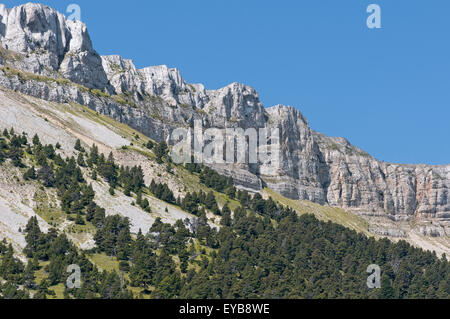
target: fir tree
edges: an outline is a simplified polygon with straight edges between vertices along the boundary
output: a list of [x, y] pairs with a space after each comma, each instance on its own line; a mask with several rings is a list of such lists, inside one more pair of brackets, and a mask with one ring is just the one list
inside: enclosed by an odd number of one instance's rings
[[81, 140], [79, 139], [78, 138], [75, 144], [74, 148], [76, 151], [83, 152], [85, 151], [81, 144]]

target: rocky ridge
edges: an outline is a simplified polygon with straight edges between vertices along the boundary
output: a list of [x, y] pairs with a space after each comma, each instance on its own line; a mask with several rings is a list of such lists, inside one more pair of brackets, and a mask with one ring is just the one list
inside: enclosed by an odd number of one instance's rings
[[[321, 204], [341, 207], [355, 212], [370, 220], [382, 217], [394, 221], [413, 222], [418, 225], [414, 228], [419, 234], [445, 237], [450, 234], [450, 165], [441, 166], [392, 164], [377, 160], [342, 138], [328, 137], [311, 129], [307, 121], [296, 108], [280, 105], [265, 109], [255, 89], [236, 82], [218, 90], [206, 90], [202, 84], [190, 84], [185, 81], [178, 70], [159, 65], [138, 70], [131, 60], [127, 60], [117, 55], [100, 57], [93, 48], [86, 26], [82, 22], [67, 21], [64, 16], [47, 6], [29, 3], [12, 9], [0, 5], [0, 60], [0, 85], [13, 90], [49, 101], [81, 104], [126, 124], [157, 141], [169, 140], [170, 132], [177, 127], [190, 127], [195, 120], [201, 120], [204, 127], [240, 127], [245, 128], [278, 127], [281, 131], [281, 167], [277, 170], [266, 169], [265, 164], [249, 165], [215, 165], [218, 171], [233, 176], [237, 184], [256, 192], [266, 186], [291, 199], [307, 200]], [[399, 237], [401, 233], [378, 227], [375, 232], [382, 234], [392, 233]]]

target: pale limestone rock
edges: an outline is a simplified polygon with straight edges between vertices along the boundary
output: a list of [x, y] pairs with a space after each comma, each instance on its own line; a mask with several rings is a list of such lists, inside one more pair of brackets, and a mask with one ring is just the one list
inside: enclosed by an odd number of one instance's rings
[[137, 69], [132, 61], [124, 59], [116, 55], [102, 57], [103, 67], [111, 83], [118, 93], [134, 93], [136, 98], [142, 99], [145, 96], [160, 97], [171, 106], [183, 105], [189, 107], [193, 107], [202, 108], [208, 99], [205, 88], [200, 84], [187, 84], [177, 69], [169, 68], [164, 65], [147, 67], [142, 69]]
[[[206, 90], [202, 84], [188, 84], [177, 69], [160, 66], [137, 69], [131, 60], [127, 60], [117, 55], [100, 58], [93, 48], [85, 25], [79, 22], [66, 21], [65, 17], [44, 5], [27, 4], [8, 10], [0, 4], [0, 44], [5, 48], [19, 53], [14, 59], [0, 56], [0, 62], [28, 72], [66, 78], [90, 88], [97, 88], [130, 99], [124, 104], [110, 98], [99, 97], [78, 87], [40, 81], [22, 81], [18, 76], [8, 77], [0, 71], [0, 85], [14, 90], [50, 101], [79, 103], [127, 124], [157, 141], [168, 140], [173, 128], [193, 126], [194, 120], [201, 120], [204, 127], [281, 128], [281, 141], [280, 167], [274, 170], [264, 162], [253, 165], [211, 165], [224, 174], [235, 177], [236, 184], [256, 192], [266, 185], [291, 199], [307, 200], [326, 205], [338, 206], [350, 210], [376, 216], [382, 215], [391, 220], [400, 222], [433, 220], [437, 225], [417, 230], [421, 234], [444, 236], [449, 234], [450, 204], [450, 166], [405, 165], [386, 163], [375, 159], [343, 138], [328, 137], [312, 130], [307, 121], [296, 108], [279, 105], [265, 109], [261, 102], [255, 89], [236, 82], [218, 90]], [[402, 235], [390, 228], [373, 227], [374, 231], [380, 234]]]
[[2, 5], [0, 9], [0, 45], [5, 49], [22, 54], [21, 59], [16, 59], [7, 63], [19, 69], [37, 74], [52, 76], [62, 76], [89, 88], [97, 88], [111, 93], [113, 92], [102, 66], [101, 59], [93, 48], [86, 26], [80, 21], [69, 21], [61, 14], [47, 6], [39, 4], [29, 3], [8, 10]]

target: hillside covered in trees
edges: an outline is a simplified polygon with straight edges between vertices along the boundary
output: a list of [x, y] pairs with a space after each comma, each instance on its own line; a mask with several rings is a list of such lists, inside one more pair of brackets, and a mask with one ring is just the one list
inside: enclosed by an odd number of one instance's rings
[[[21, 181], [39, 183], [43, 189], [55, 189], [61, 209], [69, 222], [94, 232], [95, 247], [86, 251], [76, 247], [65, 234], [53, 227], [44, 233], [36, 217], [32, 217], [23, 231], [27, 245], [22, 253], [26, 260], [19, 259], [10, 243], [5, 240], [0, 243], [0, 298], [98, 298], [107, 299], [122, 298], [418, 298], [450, 298], [450, 266], [445, 257], [440, 259], [433, 253], [416, 248], [403, 241], [394, 243], [386, 239], [376, 240], [334, 223], [320, 221], [310, 214], [300, 216], [293, 210], [259, 194], [253, 195], [235, 188], [232, 181], [203, 166], [188, 164], [185, 168], [190, 174], [194, 174], [209, 191], [188, 192], [183, 198], [176, 197], [167, 184], [155, 182], [145, 185], [142, 168], [118, 166], [112, 154], [102, 155], [94, 144], [90, 149], [84, 149], [79, 141], [73, 146], [78, 156], [63, 158], [59, 151], [60, 145], [43, 145], [37, 135], [31, 137], [5, 129], [0, 138], [0, 161], [2, 165], [11, 164], [22, 171]], [[131, 232], [129, 219], [119, 215], [110, 215], [95, 201], [96, 193], [88, 180], [99, 180], [108, 184], [110, 197], [118, 190], [135, 199], [134, 203], [146, 214], [153, 214], [148, 201], [150, 195], [192, 214], [192, 219], [178, 220], [173, 226], [157, 218], [150, 229], [143, 229], [136, 234]], [[368, 289], [366, 267], [372, 264], [378, 264], [382, 270], [381, 289]], [[81, 270], [81, 288], [67, 288], [66, 283], [69, 275], [67, 267], [74, 264], [79, 265]], [[171, 167], [166, 145], [149, 145], [149, 149], [157, 150], [157, 161]], [[218, 205], [217, 193], [230, 200], [238, 201], [238, 205]], [[211, 223], [207, 216], [208, 212], [220, 218], [220, 227]], [[109, 269], [98, 262], [100, 257], [113, 262], [114, 266]]]

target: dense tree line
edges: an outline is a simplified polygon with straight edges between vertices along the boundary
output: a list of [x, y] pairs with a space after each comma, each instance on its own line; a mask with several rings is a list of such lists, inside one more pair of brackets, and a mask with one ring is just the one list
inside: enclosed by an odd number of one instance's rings
[[[189, 298], [415, 298], [448, 298], [450, 293], [449, 279], [450, 273], [449, 263], [445, 260], [439, 260], [434, 254], [417, 249], [402, 241], [396, 244], [385, 239], [377, 241], [335, 224], [320, 222], [311, 215], [298, 216], [292, 212], [286, 212], [286, 216], [280, 219], [277, 227], [273, 226], [268, 217], [260, 218], [255, 213], [246, 214], [242, 211], [233, 218], [230, 227], [222, 227], [217, 235], [220, 247], [215, 257], [200, 271], [187, 276], [187, 280], [180, 292], [181, 296]], [[382, 268], [382, 289], [369, 290], [366, 285], [366, 266], [376, 263]]]
[[185, 197], [181, 200], [179, 200], [179, 204], [182, 209], [194, 215], [201, 216], [205, 214], [205, 208], [213, 212], [214, 214], [221, 215], [221, 210], [220, 210], [214, 194], [212, 191], [208, 192], [207, 194], [202, 191], [197, 192], [192, 193], [188, 192]]
[[105, 217], [102, 224], [98, 229], [95, 235], [94, 239], [99, 250], [106, 253], [109, 256], [117, 257], [118, 260], [128, 260], [130, 253], [131, 236], [129, 220], [118, 215]]
[[[298, 216], [291, 209], [278, 207], [280, 216], [276, 227], [265, 211], [262, 216], [240, 207], [231, 215], [227, 211], [223, 216], [220, 230], [210, 227], [205, 220], [179, 221], [173, 226], [156, 221], [146, 236], [139, 232], [136, 241], [131, 240], [129, 260], [131, 285], [143, 288], [154, 298], [362, 298], [450, 298], [450, 266], [448, 261], [437, 258], [435, 254], [415, 248], [403, 241], [395, 244], [385, 239], [378, 241], [330, 222], [321, 222], [311, 215]], [[366, 285], [367, 275], [367, 266], [376, 263], [382, 268], [382, 289], [368, 289]], [[212, 249], [207, 253], [204, 248], [196, 249], [191, 243], [196, 239], [202, 247]]]
[[[0, 285], [0, 297], [10, 299], [23, 299], [32, 297], [36, 299], [45, 299], [56, 294], [49, 287], [60, 284], [64, 284], [64, 297], [69, 298], [89, 299], [93, 298], [114, 299], [132, 298], [132, 293], [127, 287], [127, 282], [122, 280], [116, 272], [101, 272], [92, 264], [84, 253], [79, 251], [70, 241], [65, 234], [58, 234], [58, 230], [50, 229], [47, 234], [41, 231], [36, 217], [31, 217], [24, 231], [26, 235], [26, 245], [24, 252], [29, 261], [25, 264], [14, 256], [13, 248], [4, 241], [0, 243], [0, 276], [6, 283]], [[66, 284], [70, 274], [67, 270], [69, 265], [79, 265], [81, 272], [81, 287], [69, 289]], [[42, 268], [41, 262], [47, 262], [43, 269], [48, 275], [40, 282], [36, 282], [36, 272]]]
[[219, 174], [215, 171], [207, 166], [203, 166], [199, 176], [200, 176], [200, 180], [204, 185], [217, 191], [232, 195], [229, 197], [234, 198], [233, 195], [236, 191], [232, 177], [226, 177]]
[[206, 186], [218, 192], [224, 193], [232, 199], [234, 199], [236, 195], [236, 189], [234, 185], [233, 177], [226, 177], [221, 175], [212, 169], [208, 167], [194, 162], [194, 158], [193, 156], [190, 163], [186, 163], [184, 166], [190, 173], [199, 175], [200, 182]]
[[172, 191], [167, 184], [163, 183], [158, 183], [153, 180], [152, 181], [149, 187], [150, 192], [157, 198], [169, 203], [174, 203], [177, 201], [176, 200]]

